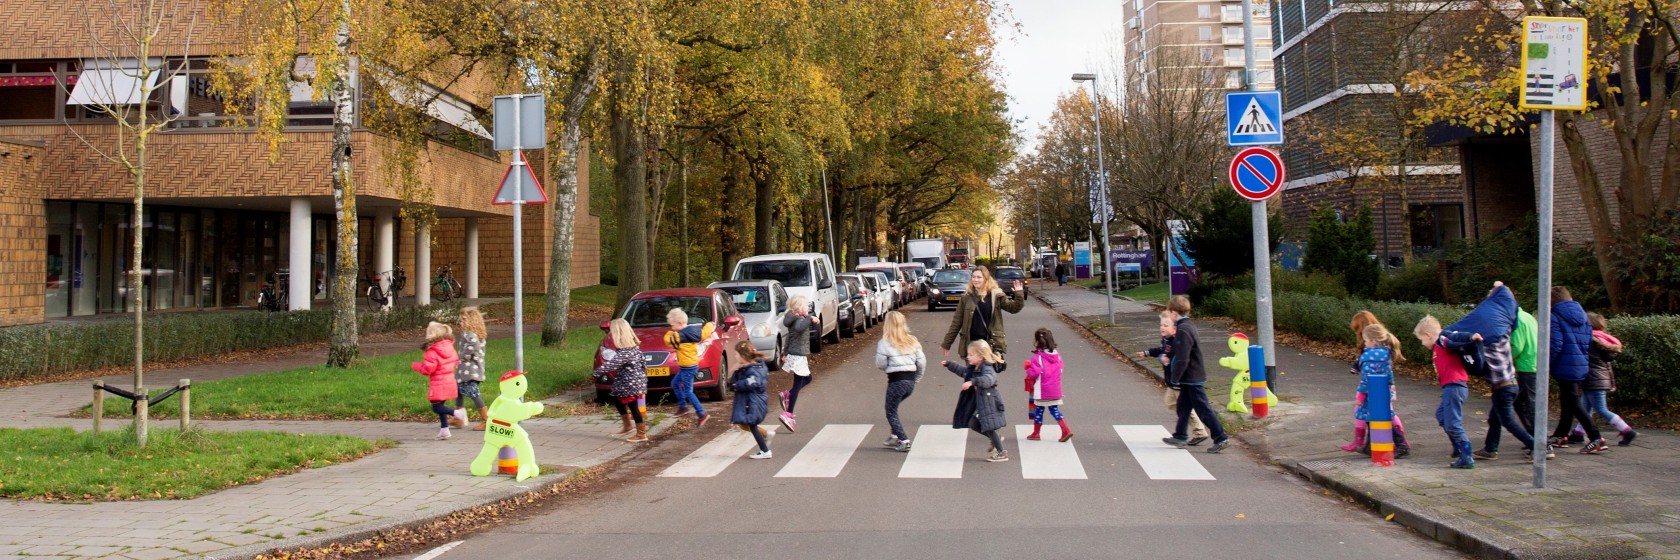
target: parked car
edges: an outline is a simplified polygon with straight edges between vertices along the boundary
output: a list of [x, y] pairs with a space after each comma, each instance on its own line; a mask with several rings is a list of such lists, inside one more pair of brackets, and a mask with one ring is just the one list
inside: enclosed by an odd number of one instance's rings
[[863, 316], [864, 310], [862, 297], [856, 289], [856, 285], [845, 279], [836, 277], [836, 288], [838, 303], [839, 332], [841, 337], [850, 338], [859, 330], [858, 326], [864, 321]]
[[1023, 296], [1030, 296], [1030, 278], [1022, 268], [1015, 266], [998, 266], [994, 271], [994, 277], [1001, 288], [1007, 293], [1013, 293], [1013, 282], [1020, 281], [1023, 287]]
[[765, 355], [766, 364], [773, 370], [779, 370], [785, 347], [786, 328], [782, 320], [788, 309], [789, 296], [780, 283], [774, 280], [716, 281], [707, 287], [726, 292], [743, 318], [746, 331], [757, 349]]
[[914, 299], [911, 295], [912, 289], [903, 271], [898, 268], [897, 263], [887, 262], [878, 262], [858, 265], [857, 271], [880, 271], [885, 273], [895, 294], [894, 308], [900, 307]]
[[842, 278], [852, 278], [859, 282], [861, 295], [863, 296], [866, 312], [866, 328], [880, 323], [891, 307], [891, 291], [879, 277], [884, 275], [879, 273], [851, 272], [837, 275]]
[[[688, 314], [690, 324], [715, 323], [715, 329], [712, 335], [698, 344], [699, 370], [695, 380], [695, 390], [709, 400], [723, 400], [726, 386], [722, 381], [733, 368], [730, 348], [742, 341], [749, 339], [743, 318], [733, 304], [730, 295], [722, 290], [706, 288], [679, 288], [641, 292], [632, 297], [618, 317], [628, 321], [638, 337], [647, 368], [649, 393], [669, 391], [672, 377], [678, 370], [675, 351], [665, 341], [665, 334], [671, 331], [666, 319], [670, 309], [681, 308]], [[598, 348], [593, 365], [597, 367], [611, 357], [610, 339], [604, 339]], [[598, 396], [605, 398], [611, 388], [610, 383], [595, 383]], [[610, 329], [610, 320], [600, 324], [603, 331]]]
[[928, 300], [928, 310], [936, 310], [945, 305], [955, 306], [960, 301], [963, 294], [969, 289], [971, 271], [959, 269], [943, 269], [935, 272], [931, 281]]
[[822, 342], [839, 343], [840, 337], [838, 314], [838, 300], [832, 262], [827, 255], [820, 253], [790, 253], [753, 256], [738, 261], [731, 276], [731, 280], [775, 280], [780, 282], [791, 297], [804, 296], [810, 300], [810, 311], [821, 326], [812, 330], [810, 349], [812, 353], [821, 352]]
[[871, 270], [857, 270], [852, 273], [873, 277], [878, 287], [878, 291], [885, 294], [879, 297], [885, 301], [886, 312], [899, 307], [900, 298], [898, 290], [894, 289], [892, 285], [892, 277], [888, 271], [881, 269], [873, 269]]
[[926, 277], [927, 269], [926, 265], [919, 263], [901, 263], [897, 266], [906, 274], [907, 279], [914, 288], [912, 299], [921, 297], [926, 295], [927, 287]]

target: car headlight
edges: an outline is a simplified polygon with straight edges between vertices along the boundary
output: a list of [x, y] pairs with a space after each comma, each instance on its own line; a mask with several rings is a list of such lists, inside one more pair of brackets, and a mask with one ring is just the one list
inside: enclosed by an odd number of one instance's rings
[[930, 292], [931, 294], [936, 296], [941, 294], [940, 290], [937, 288], [930, 288]]
[[772, 334], [771, 329], [768, 323], [759, 323], [752, 328], [749, 332], [749, 335], [753, 337], [766, 337]]
[[600, 356], [603, 361], [609, 361], [616, 356], [616, 351], [610, 348], [604, 346], [600, 348], [599, 353]]

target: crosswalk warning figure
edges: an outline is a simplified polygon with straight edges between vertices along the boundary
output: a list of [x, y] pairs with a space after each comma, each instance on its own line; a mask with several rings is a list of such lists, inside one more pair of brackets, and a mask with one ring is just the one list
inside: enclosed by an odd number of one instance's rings
[[[1245, 414], [1250, 412], [1244, 402], [1244, 397], [1249, 391], [1251, 385], [1249, 357], [1246, 350], [1250, 344], [1248, 337], [1243, 333], [1235, 333], [1227, 340], [1228, 348], [1233, 352], [1232, 356], [1220, 358], [1218, 362], [1221, 366], [1238, 371], [1237, 375], [1233, 378], [1227, 410]], [[1267, 388], [1266, 406], [1276, 405], [1277, 400], [1276, 395]]]
[[482, 448], [470, 467], [470, 472], [475, 476], [488, 476], [497, 464], [499, 452], [505, 446], [511, 446], [515, 451], [518, 461], [518, 470], [515, 479], [521, 481], [537, 476], [540, 472], [528, 434], [518, 423], [542, 413], [544, 406], [542, 402], [526, 402], [522, 401], [527, 389], [527, 380], [523, 372], [509, 371], [501, 377], [499, 385], [501, 393], [491, 404]]
[[1235, 134], [1242, 135], [1273, 134], [1277, 132], [1277, 127], [1262, 109], [1257, 98], [1251, 99], [1235, 129]]

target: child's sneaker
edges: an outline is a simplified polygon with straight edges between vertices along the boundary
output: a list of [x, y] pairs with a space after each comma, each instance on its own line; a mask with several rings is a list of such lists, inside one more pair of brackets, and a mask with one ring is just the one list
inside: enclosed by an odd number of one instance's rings
[[1472, 457], [1475, 459], [1479, 459], [1494, 460], [1498, 459], [1499, 455], [1497, 451], [1491, 451], [1483, 449], [1481, 450], [1477, 450], [1472, 453]]
[[1213, 445], [1208, 448], [1207, 453], [1219, 453], [1229, 447], [1229, 438], [1214, 442]]
[[693, 413], [687, 408], [679, 407], [675, 413], [674, 418], [686, 418], [692, 416]]
[[1630, 429], [1621, 434], [1621, 436], [1618, 445], [1623, 447], [1630, 446], [1638, 434], [1636, 430]]
[[772, 452], [769, 450], [762, 450], [748, 456], [749, 459], [768, 459], [772, 458]]
[[790, 433], [796, 432], [796, 421], [792, 414], [783, 411], [778, 417], [779, 421], [787, 428]]
[[1547, 441], [1553, 448], [1566, 449], [1570, 447], [1569, 442], [1566, 438], [1552, 437], [1547, 439]]
[[1189, 439], [1186, 443], [1187, 446], [1198, 446], [1210, 439], [1206, 436], [1197, 436]]
[[467, 426], [466, 408], [456, 408], [449, 420], [449, 421], [454, 427], [463, 428]]
[[787, 410], [790, 396], [790, 391], [780, 391], [778, 395], [780, 406], [785, 412]]
[[449, 428], [445, 427], [441, 428], [436, 437], [437, 440], [446, 440], [452, 438]]
[[895, 448], [899, 446], [901, 442], [896, 436], [889, 435], [882, 443], [883, 447], [891, 448]]
[[895, 448], [896, 451], [903, 452], [909, 452], [911, 448], [911, 440], [900, 440]]
[[1460, 460], [1455, 462], [1450, 465], [1451, 468], [1462, 469], [1474, 469], [1475, 465], [1473, 461], [1464, 460]]
[[1598, 454], [1608, 449], [1608, 445], [1603, 438], [1599, 438], [1587, 443], [1580, 452], [1583, 454]]
[[1163, 442], [1176, 448], [1184, 448], [1188, 444], [1187, 440], [1175, 438], [1176, 437], [1167, 437], [1162, 439]]
[[1009, 457], [1006, 451], [1002, 450], [998, 450], [986, 458], [986, 462], [1005, 462], [1009, 461]]

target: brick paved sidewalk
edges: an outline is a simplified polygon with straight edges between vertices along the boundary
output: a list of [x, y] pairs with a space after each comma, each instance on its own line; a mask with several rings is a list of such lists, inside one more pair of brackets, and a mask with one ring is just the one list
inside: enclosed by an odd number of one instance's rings
[[[558, 483], [577, 469], [605, 463], [637, 448], [612, 435], [621, 427], [615, 414], [601, 415], [526, 420], [541, 465], [564, 467], [546, 470], [540, 477], [517, 483], [507, 476], [472, 477], [466, 468], [482, 444], [481, 433], [458, 429], [451, 440], [436, 441], [436, 424], [356, 421], [200, 421], [194, 423], [214, 430], [259, 430], [298, 433], [334, 433], [393, 439], [400, 445], [359, 460], [248, 484], [193, 499], [78, 504], [0, 501], [0, 558], [98, 557], [148, 559], [187, 557], [240, 558], [269, 551], [348, 539], [486, 504]], [[0, 401], [22, 405], [27, 413], [0, 417], [0, 427], [70, 426], [88, 430], [92, 421], [65, 417], [91, 400], [90, 379], [0, 390]], [[172, 383], [182, 376], [199, 380], [261, 373], [320, 361], [319, 351], [253, 363], [229, 363], [150, 371], [147, 378]], [[413, 343], [362, 349], [366, 356], [413, 350]], [[593, 397], [593, 389], [550, 399], [549, 403]], [[661, 434], [674, 423], [668, 418], [650, 426], [650, 434]], [[119, 430], [124, 422], [107, 420], [107, 425]], [[173, 428], [176, 422], [168, 419], [160, 427]]]
[[[1501, 459], [1479, 461], [1475, 470], [1448, 469], [1450, 445], [1432, 416], [1441, 392], [1437, 384], [1399, 377], [1396, 404], [1414, 449], [1411, 457], [1386, 468], [1373, 466], [1366, 457], [1338, 449], [1352, 438], [1353, 393], [1358, 380], [1348, 373], [1348, 364], [1280, 345], [1281, 401], [1260, 428], [1239, 433], [1237, 438], [1256, 453], [1327, 488], [1359, 500], [1427, 536], [1484, 558], [1680, 558], [1680, 445], [1680, 434], [1644, 428], [1634, 446], [1613, 448], [1601, 455], [1579, 455], [1579, 446], [1558, 450], [1557, 458], [1548, 462], [1547, 489], [1532, 488], [1532, 465], [1521, 453], [1519, 444], [1506, 434]], [[1091, 328], [1125, 355], [1158, 344], [1156, 311], [1136, 302], [1118, 300], [1116, 326], [1104, 328], [1106, 308], [1103, 294], [1074, 287], [1045, 286], [1035, 293], [1052, 307]], [[1215, 366], [1229, 331], [1201, 320], [1210, 383], [1207, 390], [1216, 407], [1222, 407], [1233, 372]], [[1479, 449], [1485, 432], [1489, 397], [1474, 391], [1465, 407], [1467, 431]], [[1160, 367], [1145, 367], [1159, 378]]]

